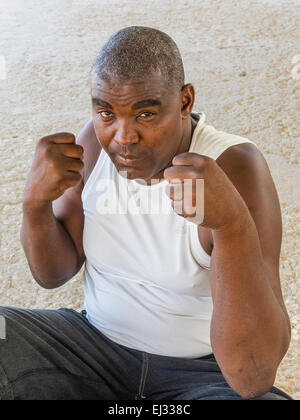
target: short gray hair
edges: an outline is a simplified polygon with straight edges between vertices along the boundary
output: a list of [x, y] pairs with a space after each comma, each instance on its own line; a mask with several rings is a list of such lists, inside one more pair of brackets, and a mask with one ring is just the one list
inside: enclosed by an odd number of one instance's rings
[[139, 26], [132, 26], [120, 30], [109, 38], [94, 61], [92, 68], [92, 73], [102, 80], [107, 82], [112, 81], [122, 82], [130, 80], [142, 79], [155, 72], [159, 72], [169, 86], [174, 85], [180, 89], [184, 86], [185, 80], [185, 75], [183, 63], [181, 55], [177, 45], [171, 37], [165, 33], [159, 30], [147, 27]]

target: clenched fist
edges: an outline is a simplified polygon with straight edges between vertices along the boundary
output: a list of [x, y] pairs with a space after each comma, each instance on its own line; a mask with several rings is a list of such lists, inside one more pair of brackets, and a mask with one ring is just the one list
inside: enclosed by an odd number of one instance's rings
[[172, 207], [177, 214], [196, 224], [215, 230], [222, 230], [234, 224], [247, 210], [246, 204], [230, 180], [225, 173], [213, 159], [196, 153], [187, 152], [176, 156], [173, 160], [173, 166], [164, 170], [164, 177], [169, 183], [166, 189], [166, 194], [172, 201]]
[[83, 153], [83, 147], [75, 144], [75, 135], [67, 133], [59, 133], [53, 135], [47, 136], [40, 139], [37, 145], [33, 163], [27, 179], [23, 197], [24, 201], [42, 204], [53, 201], [60, 197], [67, 189], [76, 185], [82, 180], [82, 170], [84, 166], [82, 159]]

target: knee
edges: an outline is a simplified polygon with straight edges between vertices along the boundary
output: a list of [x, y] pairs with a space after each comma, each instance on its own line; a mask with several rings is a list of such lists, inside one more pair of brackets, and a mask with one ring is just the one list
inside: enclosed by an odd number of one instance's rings
[[6, 306], [0, 306], [0, 316], [5, 317], [3, 318], [8, 318], [17, 310], [18, 310], [17, 308]]
[[15, 307], [7, 306], [0, 306], [0, 316], [1, 316], [6, 319], [15, 319], [21, 316], [24, 316], [27, 310], [25, 309]]

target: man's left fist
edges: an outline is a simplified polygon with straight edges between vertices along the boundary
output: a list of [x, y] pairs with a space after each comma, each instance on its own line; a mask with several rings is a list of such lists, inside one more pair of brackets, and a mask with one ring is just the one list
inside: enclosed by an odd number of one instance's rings
[[177, 214], [196, 224], [215, 230], [221, 230], [234, 224], [241, 215], [245, 212], [246, 204], [230, 180], [225, 173], [218, 165], [216, 161], [206, 156], [195, 153], [188, 152], [175, 156], [172, 162], [173, 166], [164, 170], [164, 177], [169, 183], [166, 189], [166, 193], [172, 201], [172, 207]]

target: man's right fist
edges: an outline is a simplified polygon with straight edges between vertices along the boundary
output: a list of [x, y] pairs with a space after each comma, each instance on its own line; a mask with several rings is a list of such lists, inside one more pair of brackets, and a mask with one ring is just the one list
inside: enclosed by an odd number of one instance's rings
[[23, 198], [24, 201], [42, 204], [53, 201], [60, 197], [67, 189], [76, 185], [82, 180], [83, 175], [82, 171], [84, 167], [82, 159], [83, 155], [83, 147], [79, 145], [75, 144], [75, 135], [68, 133], [60, 133], [48, 136], [40, 139], [37, 145], [33, 163], [26, 182]]

